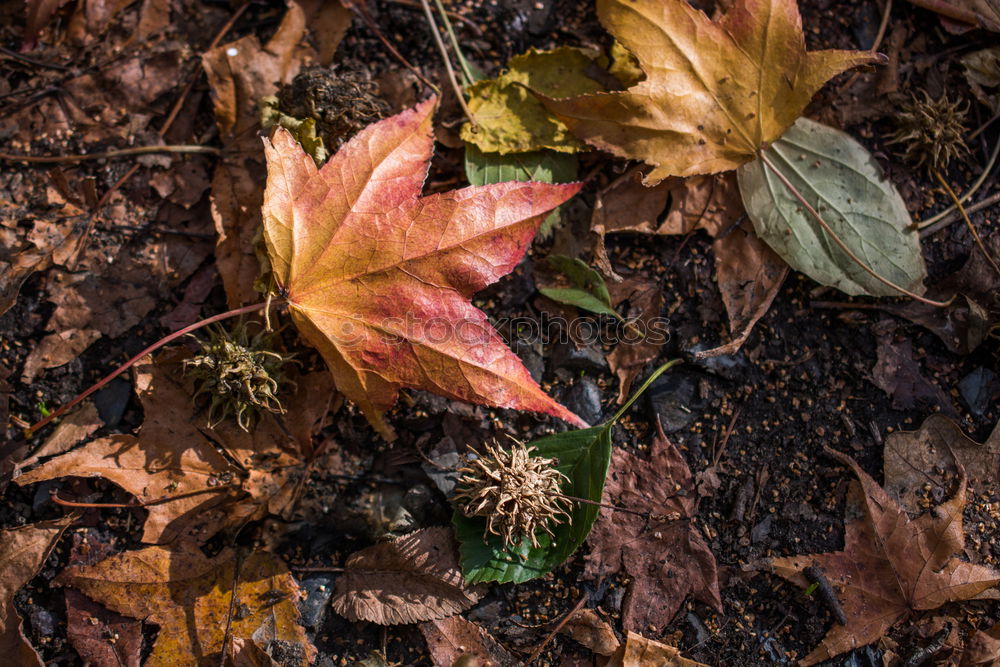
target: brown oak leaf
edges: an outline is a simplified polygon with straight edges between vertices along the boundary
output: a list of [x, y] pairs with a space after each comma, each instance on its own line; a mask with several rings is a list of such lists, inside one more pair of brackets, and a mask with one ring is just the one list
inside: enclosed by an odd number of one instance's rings
[[860, 517], [846, 523], [844, 550], [822, 554], [813, 554], [771, 559], [770, 564], [775, 573], [804, 588], [811, 584], [803, 572], [807, 567], [819, 567], [834, 589], [847, 619], [847, 625], [834, 624], [822, 642], [800, 664], [811, 665], [878, 640], [897, 622], [917, 611], [935, 609], [949, 602], [973, 599], [1000, 583], [1000, 572], [990, 568], [961, 561], [951, 556], [962, 551], [965, 539], [961, 521], [966, 499], [966, 474], [961, 470], [956, 493], [949, 501], [912, 520], [892, 497], [848, 456], [827, 448], [827, 452], [852, 470], [860, 481], [860, 488], [855, 485], [848, 503], [861, 505]]
[[591, 551], [586, 560], [585, 575], [591, 577], [611, 575], [623, 568], [631, 576], [623, 606], [622, 624], [626, 630], [648, 629], [649, 625], [661, 629], [669, 623], [689, 593], [718, 610], [722, 610], [715, 558], [701, 534], [690, 521], [697, 511], [697, 495], [692, 474], [680, 452], [660, 430], [650, 445], [650, 456], [648, 461], [622, 449], [614, 449], [602, 502], [631, 511], [625, 512], [603, 508], [588, 538]]
[[782, 135], [794, 123], [817, 90], [832, 77], [846, 69], [879, 60], [875, 53], [851, 51], [806, 51], [796, 0], [736, 0], [715, 22], [683, 0], [597, 0], [598, 19], [638, 61], [647, 78], [623, 92], [589, 94], [565, 99], [543, 99], [547, 107], [562, 119], [579, 138], [621, 157], [639, 159], [656, 167], [645, 178], [650, 185], [670, 176], [714, 173], [734, 169], [753, 159], [759, 150]]
[[432, 118], [434, 98], [412, 109], [367, 127], [341, 148], [321, 169], [284, 129], [265, 143], [269, 174], [263, 207], [264, 235], [275, 280], [299, 331], [322, 353], [341, 392], [356, 403], [384, 437], [394, 437], [383, 417], [403, 387], [419, 388], [454, 399], [550, 414], [580, 426], [583, 421], [545, 394], [470, 298], [478, 291], [510, 272], [522, 257], [547, 212], [573, 196], [582, 186], [508, 182], [420, 197], [433, 147]]
[[347, 560], [344, 573], [338, 578], [331, 605], [334, 610], [352, 621], [363, 620], [385, 625], [405, 624], [442, 618], [462, 612], [477, 602], [483, 587], [466, 587], [461, 570], [452, 530], [443, 526], [421, 530], [356, 552]]

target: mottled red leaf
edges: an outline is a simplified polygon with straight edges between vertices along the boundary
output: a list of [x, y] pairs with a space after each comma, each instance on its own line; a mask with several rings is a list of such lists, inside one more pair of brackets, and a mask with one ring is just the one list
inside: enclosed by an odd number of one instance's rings
[[393, 434], [383, 417], [403, 387], [418, 388], [459, 400], [546, 413], [581, 426], [583, 421], [548, 397], [502, 340], [483, 313], [469, 302], [475, 293], [510, 272], [520, 260], [546, 214], [579, 191], [580, 184], [502, 183], [420, 197], [433, 147], [431, 100], [362, 130], [320, 169], [287, 131], [281, 130], [266, 145], [269, 173], [263, 208], [265, 238], [275, 280], [298, 329], [323, 355], [334, 376], [338, 389], [360, 406], [371, 423], [387, 438]]

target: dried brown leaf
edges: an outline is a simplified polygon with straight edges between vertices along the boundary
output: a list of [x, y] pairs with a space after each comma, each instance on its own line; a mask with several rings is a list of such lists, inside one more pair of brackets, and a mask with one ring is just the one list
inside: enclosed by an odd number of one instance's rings
[[942, 414], [933, 414], [924, 421], [918, 430], [892, 433], [886, 439], [884, 454], [884, 467], [885, 489], [904, 509], [913, 514], [921, 513], [920, 493], [925, 484], [929, 482], [944, 489], [953, 477], [941, 477], [945, 471], [956, 472], [959, 467], [965, 470], [970, 488], [977, 492], [986, 492], [994, 488], [1000, 480], [1000, 424], [995, 428], [987, 441], [981, 444], [967, 437], [959, 426]]
[[419, 628], [425, 639], [430, 657], [436, 667], [452, 667], [464, 656], [475, 658], [481, 667], [513, 667], [519, 661], [480, 626], [460, 616], [456, 615], [447, 618], [428, 621], [420, 624]]
[[86, 439], [103, 425], [93, 401], [87, 401], [80, 407], [62, 419], [45, 442], [28, 457], [16, 465], [17, 469], [22, 470], [34, 465], [41, 459], [64, 453]]
[[648, 629], [651, 625], [659, 630], [668, 625], [688, 594], [720, 610], [721, 604], [715, 557], [691, 520], [697, 510], [697, 496], [692, 475], [682, 455], [660, 431], [650, 444], [650, 458], [645, 460], [617, 447], [613, 452], [603, 499], [604, 503], [646, 514], [645, 516], [603, 508], [588, 539], [591, 550], [586, 559], [585, 576], [600, 577], [614, 574], [623, 569], [631, 576], [622, 610], [622, 623], [626, 630]]
[[443, 527], [425, 529], [356, 552], [347, 561], [344, 573], [338, 578], [332, 604], [333, 610], [353, 621], [364, 620], [384, 625], [404, 624], [438, 619], [460, 613], [475, 604], [481, 595], [482, 587], [467, 587], [462, 576], [452, 530]]
[[0, 578], [0, 653], [9, 664], [27, 667], [36, 665], [42, 667], [43, 661], [24, 635], [21, 621], [14, 604], [14, 594], [33, 578], [67, 527], [75, 520], [75, 516], [67, 516], [59, 519], [37, 523], [13, 529], [0, 531], [0, 561], [3, 565], [3, 574]]
[[281, 641], [298, 648], [300, 658], [291, 664], [308, 665], [316, 653], [299, 622], [297, 603], [300, 590], [282, 561], [273, 555], [257, 552], [239, 560], [231, 550], [225, 550], [213, 559], [206, 558], [197, 548], [166, 548], [154, 546], [113, 556], [93, 566], [70, 566], [56, 578], [55, 584], [74, 588], [114, 611], [158, 625], [157, 640], [144, 667], [165, 667], [184, 664], [195, 664], [217, 655], [221, 649], [233, 596], [234, 568], [239, 565], [238, 585], [235, 591], [235, 608], [240, 611], [231, 617], [231, 637], [249, 639], [264, 626]]
[[[116, 435], [98, 439], [49, 461], [15, 479], [21, 485], [63, 477], [104, 477], [131, 493], [140, 503], [148, 503], [143, 542], [165, 544], [185, 535], [203, 542], [225, 527], [235, 527], [269, 513], [282, 514], [287, 508], [303, 471], [302, 458], [310, 453], [311, 438], [325, 414], [333, 390], [327, 373], [317, 372], [298, 379], [294, 395], [285, 398], [294, 408], [286, 417], [265, 413], [249, 437], [233, 423], [225, 420], [213, 430], [203, 426], [205, 415], [193, 413], [191, 379], [183, 374], [182, 366], [189, 353], [178, 349], [167, 349], [153, 362], [147, 358], [135, 366], [136, 391], [144, 407], [145, 421], [138, 436]], [[220, 446], [239, 467], [233, 465], [219, 451]]]
[[626, 641], [612, 657], [606, 667], [709, 667], [701, 663], [683, 657], [678, 648], [649, 639], [629, 630]]
[[622, 331], [624, 337], [607, 357], [609, 368], [619, 379], [618, 405], [624, 403], [630, 395], [632, 382], [645, 367], [659, 356], [669, 334], [658, 324], [664, 301], [663, 291], [660, 282], [639, 277], [629, 277], [620, 282], [609, 283], [608, 288], [613, 306], [617, 309], [623, 302], [628, 302], [629, 310], [624, 315], [627, 320], [635, 322], [636, 329], [644, 334], [641, 338], [626, 328]]
[[560, 630], [561, 633], [567, 635], [596, 654], [604, 656], [610, 656], [618, 650], [621, 644], [610, 624], [593, 609], [583, 608], [575, 612], [566, 622]]
[[964, 471], [959, 477], [957, 490], [951, 499], [916, 519], [910, 519], [897, 502], [849, 457], [828, 448], [827, 452], [852, 470], [861, 482], [850, 499], [862, 507], [860, 517], [845, 523], [845, 548], [837, 552], [804, 555], [772, 559], [770, 564], [774, 572], [804, 588], [811, 584], [802, 571], [809, 566], [819, 567], [832, 586], [847, 617], [847, 625], [833, 625], [819, 646], [802, 661], [801, 665], [811, 665], [878, 640], [897, 622], [917, 611], [935, 609], [948, 602], [973, 599], [1000, 583], [1000, 572], [953, 558], [965, 545], [962, 518], [966, 497], [966, 482]]
[[990, 667], [1000, 664], [1000, 622], [986, 630], [977, 630], [966, 641], [960, 664], [960, 667]]

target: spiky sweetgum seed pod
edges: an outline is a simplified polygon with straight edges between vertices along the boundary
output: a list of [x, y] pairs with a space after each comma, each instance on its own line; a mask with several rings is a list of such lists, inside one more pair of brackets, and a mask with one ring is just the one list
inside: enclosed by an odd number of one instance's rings
[[536, 534], [539, 529], [553, 537], [552, 525], [570, 520], [570, 501], [560, 496], [562, 480], [568, 479], [554, 467], [556, 462], [552, 459], [531, 456], [532, 449], [518, 442], [509, 450], [505, 450], [496, 443], [486, 446], [486, 455], [471, 460], [458, 472], [462, 473], [453, 500], [466, 517], [482, 517], [486, 519], [485, 542], [491, 533], [502, 538], [506, 547], [516, 548], [526, 536], [534, 547], [540, 547]]
[[889, 137], [888, 144], [903, 144], [902, 159], [917, 166], [940, 172], [945, 170], [952, 160], [967, 152], [964, 123], [968, 107], [963, 108], [961, 101], [950, 101], [945, 93], [937, 100], [933, 100], [926, 91], [920, 90], [923, 100], [915, 94], [909, 102], [904, 104], [896, 118], [897, 130]]
[[193, 376], [195, 381], [195, 401], [208, 396], [208, 421], [211, 428], [232, 415], [242, 429], [248, 431], [261, 411], [280, 413], [285, 411], [276, 395], [285, 380], [282, 370], [283, 365], [292, 360], [290, 355], [285, 355], [272, 351], [273, 336], [264, 330], [250, 338], [246, 324], [240, 324], [230, 333], [221, 327], [211, 330], [207, 341], [198, 340], [202, 351], [184, 362], [185, 371]]

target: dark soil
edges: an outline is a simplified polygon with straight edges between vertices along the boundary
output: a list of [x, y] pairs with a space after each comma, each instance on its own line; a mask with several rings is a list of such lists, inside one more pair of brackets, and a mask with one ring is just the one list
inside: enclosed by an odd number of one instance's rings
[[[1000, 373], [995, 340], [967, 356], [954, 355], [930, 332], [875, 308], [851, 308], [844, 296], [793, 273], [739, 355], [684, 365], [657, 381], [614, 431], [615, 445], [641, 452], [658, 417], [696, 474], [719, 461], [722, 487], [702, 504], [697, 521], [722, 569], [724, 614], [688, 600], [669, 627], [650, 629], [646, 636], [676, 640], [687, 656], [711, 665], [789, 665], [816, 646], [833, 622], [829, 609], [788, 582], [744, 567], [763, 557], [838, 550], [842, 545], [844, 499], [851, 474], [822, 451], [828, 446], [853, 455], [877, 480], [881, 479], [883, 438], [893, 431], [914, 429], [935, 409], [954, 414], [969, 436], [983, 441], [1000, 417], [995, 394], [984, 413], [972, 415], [956, 386], [978, 367]], [[503, 430], [525, 440], [566, 427], [528, 414], [470, 406], [411, 391], [389, 416], [400, 440], [386, 445], [351, 406], [343, 407], [328, 432], [340, 449], [339, 468], [320, 470], [309, 480], [300, 517], [291, 524], [271, 519], [227, 538], [241, 544], [266, 543], [286, 558], [308, 592], [306, 619], [324, 665], [350, 665], [380, 650], [393, 664], [429, 664], [423, 640], [416, 628], [350, 623], [323, 608], [337, 574], [312, 570], [342, 565], [345, 558], [394, 526], [375, 515], [406, 508], [410, 528], [448, 523], [448, 505], [421, 465], [430, 450], [447, 437], [459, 446], [480, 444]], [[42, 273], [26, 282], [14, 307], [0, 318], [0, 367], [11, 370], [11, 413], [32, 422], [39, 417], [37, 405], [58, 406], [166, 331], [158, 320], [182, 299], [183, 285], [138, 325], [116, 339], [102, 338], [70, 364], [41, 373], [30, 386], [18, 382], [25, 358], [42, 337], [52, 305], [47, 301]], [[655, 276], [662, 281], [672, 333], [660, 362], [724, 341], [728, 324], [713, 276], [711, 242], [706, 236], [642, 238], [609, 236], [609, 252], [617, 271]], [[455, 25], [470, 58], [493, 74], [509, 57], [531, 47], [608, 45], [589, 1], [492, 0], [449, 5], [480, 28]], [[493, 587], [468, 615], [523, 658], [545, 639], [554, 623], [586, 595], [586, 604], [619, 619], [625, 580], [584, 581], [581, 555], [535, 583]], [[893, 101], [870, 99], [867, 87], [880, 73], [867, 73], [845, 90], [851, 73], [834, 80], [819, 95], [808, 113], [852, 134], [886, 166], [918, 221], [948, 204], [928, 177], [903, 165], [884, 139], [893, 128]], [[969, 128], [979, 127], [989, 114], [972, 99], [956, 56], [986, 44], [987, 34], [949, 36], [932, 13], [897, 2], [889, 30], [909, 30], [905, 45], [896, 49], [900, 100], [921, 88], [936, 96], [945, 90], [970, 102]], [[566, 370], [569, 343], [514, 347], [553, 395], [578, 412], [614, 413], [617, 383], [598, 353]], [[65, 637], [63, 594], [49, 584], [67, 559], [69, 534], [36, 578], [16, 599], [29, 633], [48, 664], [80, 665]], [[872, 381], [880, 330], [911, 340], [923, 374], [952, 399], [949, 406], [918, 405], [901, 411]], [[880, 21], [877, 3], [804, 0], [800, 5], [810, 49], [868, 47]], [[405, 56], [436, 79], [440, 61], [418, 7], [380, 1], [372, 7], [374, 19]], [[532, 265], [550, 247], [542, 242], [514, 273], [475, 301], [495, 319], [541, 316]], [[591, 175], [580, 203], [568, 208], [551, 244], [567, 243], [586, 231], [595, 192], [624, 171], [624, 163], [601, 155], [584, 158], [580, 173]], [[63, 514], [47, 497], [60, 483], [24, 488], [8, 485], [0, 507], [0, 526], [8, 528]], [[961, 222], [924, 240], [931, 284], [960, 267], [975, 246]], [[338, 53], [370, 71], [371, 79], [400, 67], [359, 20], [355, 22]], [[139, 544], [142, 510], [88, 510], [81, 524], [111, 531], [121, 549]], [[122, 385], [105, 389], [97, 400], [120, 416], [97, 433], [127, 432], [142, 423], [142, 410]], [[451, 188], [464, 182], [461, 149], [439, 144], [429, 187]], [[977, 176], [997, 138], [993, 127], [948, 174], [959, 191]], [[245, 13], [229, 36], [269, 35], [281, 14], [264, 3]], [[557, 634], [538, 664], [592, 664], [588, 650]], [[899, 624], [891, 633], [904, 660], [928, 642], [913, 618]], [[988, 627], [999, 619], [995, 602], [962, 603], [969, 626]], [[84, 164], [102, 193], [131, 165], [126, 163]], [[99, 502], [128, 500], [110, 484], [91, 480], [73, 493]], [[998, 501], [997, 493], [969, 500], [965, 525], [992, 524], [987, 503]], [[882, 649], [874, 645], [836, 659], [832, 665], [882, 665]], [[972, 217], [983, 238], [1000, 233], [997, 210], [986, 209]], [[43, 170], [7, 163], [4, 183], [42, 178]], [[994, 566], [1000, 559], [1000, 544], [988, 539], [969, 556]], [[206, 128], [214, 123], [203, 77], [195, 93]], [[99, 149], [70, 143], [39, 143], [39, 154]], [[124, 193], [147, 206], [151, 220], [157, 210], [147, 191], [134, 185]], [[216, 288], [202, 310], [205, 315], [226, 309], [221, 288]], [[456, 129], [460, 113], [446, 103], [438, 124]], [[0, 31], [6, 49], [18, 49], [19, 28]], [[138, 232], [119, 251], [126, 254], [153, 237]], [[13, 89], [30, 73], [17, 70], [7, 76]], [[94, 244], [121, 232], [97, 228]], [[589, 383], [600, 389], [600, 403], [580, 387]], [[995, 175], [977, 198], [997, 191]], [[173, 98], [166, 95], [158, 112], [168, 109]]]

